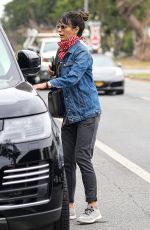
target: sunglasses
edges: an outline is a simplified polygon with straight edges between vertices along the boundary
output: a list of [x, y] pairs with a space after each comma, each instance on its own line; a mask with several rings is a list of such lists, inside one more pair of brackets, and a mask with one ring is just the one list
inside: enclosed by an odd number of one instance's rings
[[63, 30], [67, 28], [69, 26], [67, 25], [58, 24], [57, 26], [56, 24], [56, 29], [62, 29]]

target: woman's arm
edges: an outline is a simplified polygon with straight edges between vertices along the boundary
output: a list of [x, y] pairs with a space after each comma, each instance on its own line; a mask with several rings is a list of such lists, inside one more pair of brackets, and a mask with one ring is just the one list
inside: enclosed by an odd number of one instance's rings
[[[84, 50], [80, 50], [76, 55], [75, 60], [68, 74], [62, 76], [58, 76], [58, 78], [50, 80], [49, 82], [54, 86], [52, 87], [61, 88], [69, 87], [76, 84], [83, 76], [87, 69], [91, 64], [92, 67], [92, 59], [88, 51]], [[66, 68], [68, 67], [63, 67]]]

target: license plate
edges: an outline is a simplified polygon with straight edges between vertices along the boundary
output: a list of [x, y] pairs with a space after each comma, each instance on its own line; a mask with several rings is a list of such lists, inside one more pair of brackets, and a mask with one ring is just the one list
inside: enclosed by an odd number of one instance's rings
[[104, 82], [100, 81], [97, 81], [95, 82], [96, 86], [100, 87], [104, 85]]

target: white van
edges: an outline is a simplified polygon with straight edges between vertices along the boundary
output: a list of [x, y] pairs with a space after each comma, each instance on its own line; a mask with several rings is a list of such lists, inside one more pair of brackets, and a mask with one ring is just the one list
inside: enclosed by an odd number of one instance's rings
[[56, 54], [58, 47], [58, 43], [60, 40], [60, 38], [58, 37], [52, 37], [50, 38], [43, 38], [41, 41], [39, 48], [39, 53], [41, 57], [41, 69], [39, 73], [40, 78], [40, 82], [42, 82], [46, 80], [49, 80], [49, 77], [47, 72], [48, 66], [51, 62], [52, 61], [52, 57], [55, 57], [56, 55]]

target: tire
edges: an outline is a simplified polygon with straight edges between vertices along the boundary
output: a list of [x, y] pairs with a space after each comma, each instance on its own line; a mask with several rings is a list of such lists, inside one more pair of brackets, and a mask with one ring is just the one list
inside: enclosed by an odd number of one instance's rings
[[61, 215], [59, 221], [58, 220], [55, 224], [55, 226], [54, 230], [68, 230], [70, 229], [69, 214], [69, 202], [68, 195], [67, 182], [65, 173], [64, 172], [64, 177], [63, 192], [62, 210]]

